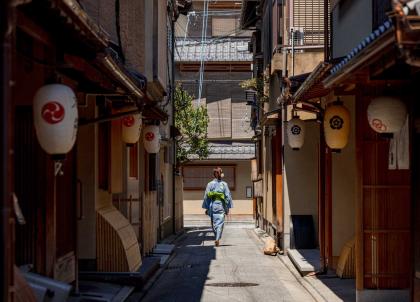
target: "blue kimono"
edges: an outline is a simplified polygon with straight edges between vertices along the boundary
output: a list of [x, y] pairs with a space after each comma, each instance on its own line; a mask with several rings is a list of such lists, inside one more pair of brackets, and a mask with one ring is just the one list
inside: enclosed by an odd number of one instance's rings
[[[208, 183], [204, 196], [202, 208], [206, 209], [208, 214], [211, 218], [212, 226], [217, 242], [221, 238], [223, 230], [224, 222], [225, 215], [229, 213], [229, 209], [233, 207], [231, 194], [229, 189], [227, 183], [221, 180], [215, 179]], [[211, 192], [223, 193], [218, 195], [224, 196], [224, 201], [223, 198], [211, 198]]]

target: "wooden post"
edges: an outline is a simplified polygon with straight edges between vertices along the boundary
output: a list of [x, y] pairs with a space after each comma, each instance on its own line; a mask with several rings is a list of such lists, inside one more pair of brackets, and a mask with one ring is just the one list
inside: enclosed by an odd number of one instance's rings
[[332, 158], [330, 149], [327, 146], [325, 142], [325, 138], [322, 127], [320, 127], [319, 161], [318, 190], [318, 229], [319, 243], [321, 262], [321, 271], [325, 272], [331, 267], [333, 258], [332, 251]]
[[11, 40], [14, 27], [14, 12], [9, 1], [0, 1], [0, 37], [1, 41], [0, 52], [0, 100], [1, 128], [0, 132], [1, 150], [0, 169], [1, 173], [0, 182], [0, 192], [1, 196], [0, 207], [1, 211], [0, 226], [0, 240], [2, 247], [0, 251], [0, 301], [12, 301], [13, 274], [14, 256], [14, 245], [12, 240], [13, 224], [13, 219], [11, 219], [11, 162], [12, 162], [10, 149], [11, 145], [10, 138], [11, 127], [10, 106], [10, 82], [11, 70], [10, 66], [11, 58]]
[[53, 278], [54, 276], [54, 268], [56, 257], [56, 209], [57, 177], [54, 172], [55, 167], [53, 160], [47, 160], [47, 176], [46, 213], [45, 229], [46, 235], [46, 242], [45, 267], [47, 276]]
[[332, 156], [330, 148], [325, 148], [325, 192], [325, 246], [326, 268], [327, 270], [332, 268], [333, 262], [332, 236]]
[[325, 138], [323, 132], [322, 127], [320, 127], [320, 133], [319, 154], [318, 177], [318, 229], [319, 245], [320, 253], [321, 271], [325, 271], [327, 265], [325, 247], [325, 173], [325, 148], [326, 150]]
[[275, 191], [276, 209], [277, 225], [277, 229], [278, 233], [283, 233], [283, 198], [282, 175], [282, 130], [280, 126], [276, 127], [275, 145], [276, 147], [274, 156], [275, 158], [275, 164], [274, 162], [275, 170], [274, 168], [275, 174]]
[[355, 255], [356, 277], [356, 290], [363, 290], [364, 286], [364, 281], [363, 248], [363, 188], [362, 190], [363, 182], [363, 162], [362, 158], [363, 144], [363, 130], [361, 124], [361, 116], [365, 117], [362, 107], [361, 101], [359, 96], [356, 96], [356, 161], [357, 165], [356, 188], [356, 193], [355, 230]]

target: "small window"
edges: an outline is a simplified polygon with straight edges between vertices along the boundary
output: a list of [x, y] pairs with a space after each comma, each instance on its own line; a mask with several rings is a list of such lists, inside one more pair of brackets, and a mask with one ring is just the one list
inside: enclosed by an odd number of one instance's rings
[[[187, 166], [183, 167], [183, 171], [184, 187], [185, 190], [205, 190], [207, 185], [213, 178], [213, 170], [217, 166], [200, 166]], [[230, 190], [235, 190], [235, 166], [219, 166], [223, 169], [224, 176], [223, 180], [227, 182]]]

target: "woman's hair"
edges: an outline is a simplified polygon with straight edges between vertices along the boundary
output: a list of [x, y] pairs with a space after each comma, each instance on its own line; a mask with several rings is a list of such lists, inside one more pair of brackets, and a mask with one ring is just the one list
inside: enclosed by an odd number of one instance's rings
[[213, 172], [214, 177], [215, 177], [220, 180], [221, 179], [224, 177], [224, 174], [221, 168], [219, 167], [218, 167], [214, 169]]

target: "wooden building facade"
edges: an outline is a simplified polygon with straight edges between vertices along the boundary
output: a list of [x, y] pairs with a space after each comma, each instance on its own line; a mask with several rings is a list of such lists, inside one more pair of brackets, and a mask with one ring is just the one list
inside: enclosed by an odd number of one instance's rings
[[[1, 301], [29, 301], [33, 298], [19, 287], [20, 273], [13, 266], [77, 287], [79, 271], [120, 272], [133, 272], [140, 268], [143, 257], [150, 253], [157, 242], [180, 228], [175, 224], [183, 213], [175, 208], [174, 143], [169, 131], [173, 124], [171, 94], [174, 79], [173, 58], [173, 37], [174, 23], [179, 13], [176, 1], [140, 1], [115, 8], [116, 1], [99, 7], [97, 1], [42, 0], [27, 2], [3, 1], [1, 22], [2, 58], [1, 70], [2, 96], [2, 155], [2, 204], [1, 295]], [[34, 96], [39, 87], [57, 82], [71, 88], [76, 95], [78, 116], [78, 130], [76, 144], [59, 164], [41, 148], [35, 132], [33, 108]], [[128, 115], [141, 113], [143, 125], [160, 125], [161, 146], [157, 153], [148, 153], [143, 146], [143, 132], [135, 145], [126, 146], [122, 137], [122, 119]], [[138, 26], [138, 22], [144, 22], [145, 28]]]
[[[260, 145], [257, 149], [260, 166], [257, 172], [270, 183], [276, 183], [276, 189], [269, 188], [267, 194], [258, 195], [261, 204], [256, 207], [264, 216], [259, 222], [273, 237], [277, 236], [280, 247], [287, 251], [293, 231], [288, 223], [292, 214], [313, 215], [316, 232], [316, 248], [320, 250], [320, 271], [338, 268], [342, 251], [348, 245], [355, 255], [352, 267], [356, 281], [355, 296], [357, 301], [420, 301], [418, 276], [419, 261], [418, 230], [418, 161], [415, 155], [418, 151], [418, 107], [416, 103], [418, 79], [418, 12], [404, 1], [327, 1], [318, 4], [323, 6], [324, 33], [322, 58], [307, 57], [302, 61], [315, 63], [305, 75], [290, 74], [291, 68], [283, 63], [278, 69], [281, 73], [278, 78], [274, 72], [266, 82], [271, 84], [268, 96], [276, 96], [282, 106], [275, 111], [264, 110], [265, 116], [259, 113], [259, 124], [262, 135]], [[404, 142], [399, 143], [400, 153], [395, 155], [395, 140], [374, 131], [367, 118], [368, 107], [372, 100], [384, 96], [400, 99], [407, 109], [408, 119]], [[338, 97], [344, 103], [350, 115], [350, 128], [347, 145], [340, 153], [333, 153], [326, 143], [323, 127], [323, 113]], [[291, 117], [292, 108], [305, 122], [306, 132], [304, 146], [298, 151], [292, 151], [288, 145], [286, 126]], [[260, 1], [244, 1], [243, 25], [247, 27], [256, 26], [255, 38], [262, 43], [272, 35], [264, 35], [254, 21], [260, 19], [264, 22], [264, 12]], [[262, 67], [270, 61], [271, 47], [260, 47], [262, 53], [254, 53], [254, 60], [261, 60]], [[283, 17], [290, 21], [291, 15], [277, 15], [269, 28], [273, 33]], [[270, 208], [274, 214], [270, 216], [265, 213], [267, 202]], [[299, 1], [281, 1], [281, 3], [298, 5]], [[271, 167], [268, 174], [264, 176], [264, 164]], [[271, 60], [271, 69], [282, 60], [273, 63], [275, 54]], [[395, 166], [396, 156], [400, 157], [401, 165]], [[304, 202], [304, 207], [300, 207], [300, 201]], [[300, 192], [293, 187], [297, 184]]]

